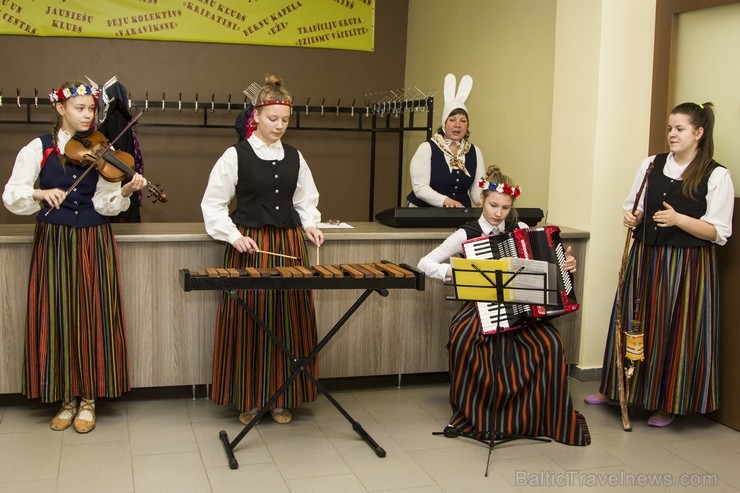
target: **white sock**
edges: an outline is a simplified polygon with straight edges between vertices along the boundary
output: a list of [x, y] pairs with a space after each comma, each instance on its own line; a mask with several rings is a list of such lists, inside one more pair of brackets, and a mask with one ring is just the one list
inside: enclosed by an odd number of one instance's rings
[[[76, 398], [69, 401], [65, 402], [60, 410], [55, 417], [66, 420], [71, 419], [75, 416], [77, 408]], [[71, 403], [72, 410], [66, 409]]]
[[95, 400], [82, 399], [80, 405], [82, 410], [77, 414], [77, 418], [83, 421], [87, 421], [89, 422], [95, 420], [93, 413], [86, 409], [82, 409], [82, 403], [88, 404], [87, 403], [91, 404], [92, 409], [95, 409]]

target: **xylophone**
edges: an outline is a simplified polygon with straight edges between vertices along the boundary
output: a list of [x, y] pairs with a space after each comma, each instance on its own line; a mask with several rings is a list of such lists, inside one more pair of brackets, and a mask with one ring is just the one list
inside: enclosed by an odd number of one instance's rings
[[[399, 265], [386, 261], [374, 263], [349, 264], [233, 269], [211, 268], [199, 271], [180, 269], [180, 280], [184, 291], [203, 290], [225, 290], [233, 300], [241, 305], [244, 310], [293, 363], [292, 373], [283, 384], [262, 407], [253, 418], [234, 439], [230, 441], [226, 431], [220, 430], [219, 437], [226, 452], [231, 470], [239, 467], [233, 449], [269, 410], [271, 406], [296, 378], [303, 373], [312, 380], [321, 394], [334, 405], [337, 409], [351, 424], [356, 433], [372, 448], [379, 457], [385, 457], [386, 453], [364, 429], [333, 397], [330, 393], [308, 369], [309, 365], [340, 329], [374, 291], [385, 297], [391, 288], [424, 290], [424, 274], [404, 264]], [[303, 289], [365, 289], [355, 302], [307, 355], [294, 355], [266, 324], [238, 294], [239, 289], [264, 290]]]
[[424, 290], [424, 274], [404, 264], [399, 265], [386, 261], [374, 263], [302, 266], [281, 266], [270, 268], [249, 268], [241, 269], [209, 268], [198, 271], [191, 271], [184, 269], [180, 270], [181, 283], [185, 291], [204, 290], [262, 289], [267, 290], [294, 289], [381, 289], [400, 288]]

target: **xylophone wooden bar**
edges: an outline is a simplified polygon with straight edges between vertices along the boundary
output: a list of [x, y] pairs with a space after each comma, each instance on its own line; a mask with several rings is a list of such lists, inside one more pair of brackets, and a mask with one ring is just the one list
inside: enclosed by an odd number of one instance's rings
[[[355, 279], [366, 277], [364, 272], [360, 269], [352, 265], [348, 264], [340, 264], [340, 268], [346, 272]], [[373, 276], [368, 276], [371, 277]]]
[[249, 267], [242, 269], [208, 268], [199, 271], [181, 270], [181, 283], [185, 291], [198, 290], [267, 289], [380, 289], [391, 288], [424, 289], [424, 274], [407, 265], [399, 265], [386, 261], [355, 264], [322, 265], [306, 266], [281, 266], [270, 268], [257, 268]]
[[376, 266], [382, 271], [386, 272], [394, 277], [409, 277], [409, 272], [403, 269], [399, 269], [395, 264], [389, 263], [376, 264]]
[[375, 268], [373, 264], [369, 264], [365, 263], [367, 264], [358, 264], [360, 265], [358, 266], [367, 271], [375, 277], [382, 277], [386, 275], [381, 271]]
[[312, 267], [312, 269], [316, 271], [320, 276], [324, 278], [328, 278], [341, 277], [341, 272], [339, 275], [335, 276], [335, 272], [330, 270], [326, 267], [321, 265], [317, 265]]

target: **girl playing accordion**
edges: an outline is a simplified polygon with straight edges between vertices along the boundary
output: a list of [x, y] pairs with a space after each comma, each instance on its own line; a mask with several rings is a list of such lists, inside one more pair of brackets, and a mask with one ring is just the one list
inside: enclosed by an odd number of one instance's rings
[[[568, 445], [589, 445], [590, 437], [585, 419], [574, 410], [569, 391], [563, 344], [558, 331], [547, 321], [537, 320], [519, 329], [484, 336], [475, 301], [466, 301], [451, 321], [449, 347], [452, 418], [443, 433], [448, 436], [465, 435], [485, 440], [496, 439], [503, 436], [548, 437]], [[464, 225], [418, 262], [418, 268], [430, 277], [449, 282], [453, 274], [449, 259], [462, 253], [464, 241], [486, 235], [496, 235], [528, 226], [518, 222], [514, 202], [522, 190], [496, 166], [489, 166], [486, 178], [480, 181], [482, 214], [480, 218]], [[568, 247], [562, 269], [571, 272], [576, 270], [576, 262]]]

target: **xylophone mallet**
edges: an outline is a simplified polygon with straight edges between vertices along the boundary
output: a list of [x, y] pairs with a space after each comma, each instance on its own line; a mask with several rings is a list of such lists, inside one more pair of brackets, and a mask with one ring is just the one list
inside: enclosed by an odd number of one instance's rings
[[254, 253], [261, 254], [262, 254], [274, 256], [300, 261], [300, 257], [292, 256], [266, 251], [264, 251], [260, 250]]

